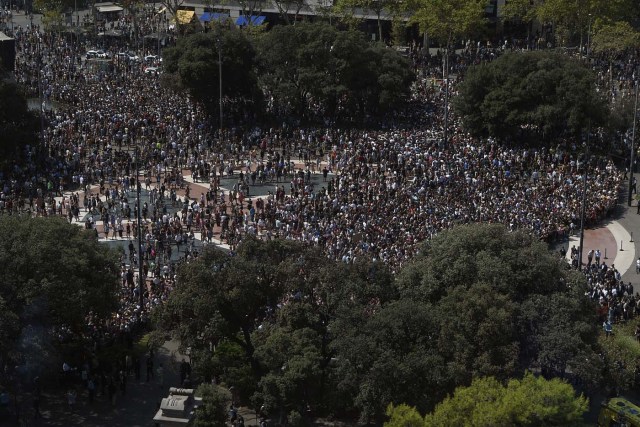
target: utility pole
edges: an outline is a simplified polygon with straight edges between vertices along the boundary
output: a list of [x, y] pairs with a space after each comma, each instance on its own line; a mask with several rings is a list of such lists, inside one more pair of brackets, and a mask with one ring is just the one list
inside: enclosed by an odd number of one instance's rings
[[444, 126], [443, 139], [444, 147], [447, 148], [448, 138], [448, 113], [449, 83], [448, 79], [449, 75], [448, 58], [449, 60], [449, 47], [448, 44], [445, 51], [444, 64], [444, 68], [443, 79], [445, 86], [444, 114]]
[[585, 157], [583, 163], [583, 172], [582, 170], [583, 178], [582, 192], [581, 211], [580, 240], [579, 249], [578, 269], [581, 270], [582, 266], [582, 259], [584, 248], [584, 227], [586, 208], [587, 175], [587, 167], [589, 155], [590, 133], [590, 123], [589, 123], [587, 132], [587, 136]]
[[222, 44], [219, 32], [216, 41], [216, 45], [218, 52], [218, 57], [219, 79], [219, 112], [220, 116], [219, 121], [219, 130], [220, 140], [222, 143], [223, 121], [223, 104], [222, 81], [222, 58], [221, 54]]
[[636, 79], [635, 84], [635, 99], [634, 112], [632, 132], [630, 154], [630, 165], [629, 169], [630, 173], [629, 179], [628, 198], [628, 206], [630, 207], [632, 204], [632, 191], [634, 175], [635, 151], [635, 137], [636, 125], [638, 102], [638, 82]]
[[144, 295], [145, 279], [143, 275], [143, 264], [142, 241], [142, 233], [141, 210], [141, 185], [139, 177], [139, 163], [141, 160], [140, 150], [137, 146], [134, 150], [139, 153], [136, 157], [136, 176], [137, 198], [137, 221], [138, 225], [137, 229], [138, 233], [138, 249], [139, 287], [139, 300], [141, 311], [144, 311]]

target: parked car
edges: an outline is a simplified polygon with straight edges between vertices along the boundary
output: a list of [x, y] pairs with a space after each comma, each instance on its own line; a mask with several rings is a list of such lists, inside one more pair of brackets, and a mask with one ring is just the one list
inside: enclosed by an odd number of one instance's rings
[[109, 53], [102, 50], [98, 50], [97, 53], [97, 58], [103, 59], [107, 59], [110, 57]]
[[157, 75], [161, 74], [161, 70], [159, 67], [155, 67], [151, 66], [152, 67], [147, 67], [144, 69], [144, 73], [146, 74], [153, 75]]
[[96, 50], [88, 50], [86, 53], [86, 57], [87, 59], [96, 58], [98, 54], [98, 51]]

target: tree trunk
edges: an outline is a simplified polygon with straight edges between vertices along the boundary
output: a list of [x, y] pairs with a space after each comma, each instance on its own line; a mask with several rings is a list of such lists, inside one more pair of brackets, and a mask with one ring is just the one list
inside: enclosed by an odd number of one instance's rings
[[609, 61], [609, 72], [610, 88], [610, 92], [611, 99], [613, 96], [613, 76], [612, 71], [613, 63], [613, 59], [612, 57]]

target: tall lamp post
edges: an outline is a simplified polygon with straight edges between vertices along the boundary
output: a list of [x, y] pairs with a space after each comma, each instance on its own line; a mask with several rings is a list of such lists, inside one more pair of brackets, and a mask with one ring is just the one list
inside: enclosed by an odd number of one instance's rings
[[444, 146], [447, 147], [448, 139], [448, 117], [449, 85], [449, 46], [447, 46], [443, 64], [444, 66], [444, 71], [443, 78], [445, 86], [444, 112], [444, 127], [443, 138]]
[[[139, 163], [141, 159], [141, 155], [137, 155], [134, 159], [136, 164], [136, 177], [137, 207], [137, 218], [138, 228], [137, 226], [138, 250], [139, 255], [138, 258], [139, 280], [139, 299], [141, 311], [144, 311], [144, 291], [145, 279], [143, 275], [143, 264], [142, 241], [142, 233], [141, 210], [141, 185], [139, 177]], [[138, 147], [136, 147], [136, 153], [140, 153]]]
[[630, 165], [629, 169], [630, 173], [629, 179], [628, 198], [628, 206], [632, 206], [632, 191], [634, 175], [635, 151], [635, 137], [636, 125], [638, 102], [638, 82], [636, 79], [635, 84], [635, 99], [634, 112], [632, 132], [630, 154]]
[[583, 249], [584, 243], [584, 226], [586, 210], [586, 203], [587, 181], [587, 164], [589, 156], [590, 134], [590, 122], [589, 124], [587, 134], [586, 149], [582, 172], [583, 176], [582, 194], [581, 209], [581, 216], [580, 235], [578, 267], [580, 270], [582, 266]]
[[219, 129], [220, 141], [222, 141], [223, 121], [223, 106], [222, 83], [222, 57], [221, 55], [222, 43], [219, 33], [216, 39], [216, 45], [218, 53], [218, 60], [219, 82]]

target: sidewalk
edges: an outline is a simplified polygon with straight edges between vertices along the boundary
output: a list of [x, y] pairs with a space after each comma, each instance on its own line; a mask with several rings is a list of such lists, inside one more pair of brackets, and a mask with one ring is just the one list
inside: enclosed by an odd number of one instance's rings
[[[632, 240], [640, 239], [640, 214], [636, 214], [638, 203], [638, 201], [634, 200], [631, 207], [628, 207], [626, 201], [627, 201], [626, 190], [623, 195], [623, 200], [618, 206], [619, 212], [616, 212], [619, 216], [618, 222], [624, 227], [633, 239]], [[636, 292], [640, 292], [640, 275], [637, 274], [635, 270], [635, 262], [640, 256], [640, 250], [639, 246], [632, 243], [623, 242], [624, 246], [634, 244], [634, 250], [629, 252], [634, 254], [631, 267], [621, 276], [623, 281], [632, 283]]]
[[6, 420], [0, 418], [0, 426], [5, 427], [23, 425], [37, 427], [45, 426], [68, 427], [76, 426], [91, 427], [151, 427], [155, 426], [153, 419], [162, 398], [167, 397], [170, 387], [180, 387], [179, 365], [183, 356], [177, 352], [178, 345], [177, 341], [168, 341], [156, 352], [154, 363], [155, 370], [162, 362], [164, 373], [164, 385], [162, 386], [153, 380], [147, 383], [144, 366], [142, 366], [140, 381], [136, 381], [134, 377], [130, 375], [125, 395], [118, 390], [115, 406], [112, 406], [105, 396], [97, 396], [92, 404], [89, 404], [87, 391], [78, 389], [77, 405], [72, 412], [69, 408], [64, 397], [64, 390], [59, 386], [55, 391], [44, 387], [41, 406], [42, 419], [35, 421], [31, 396], [24, 397], [21, 407], [21, 411], [23, 415], [22, 424], [16, 423], [15, 419]]

